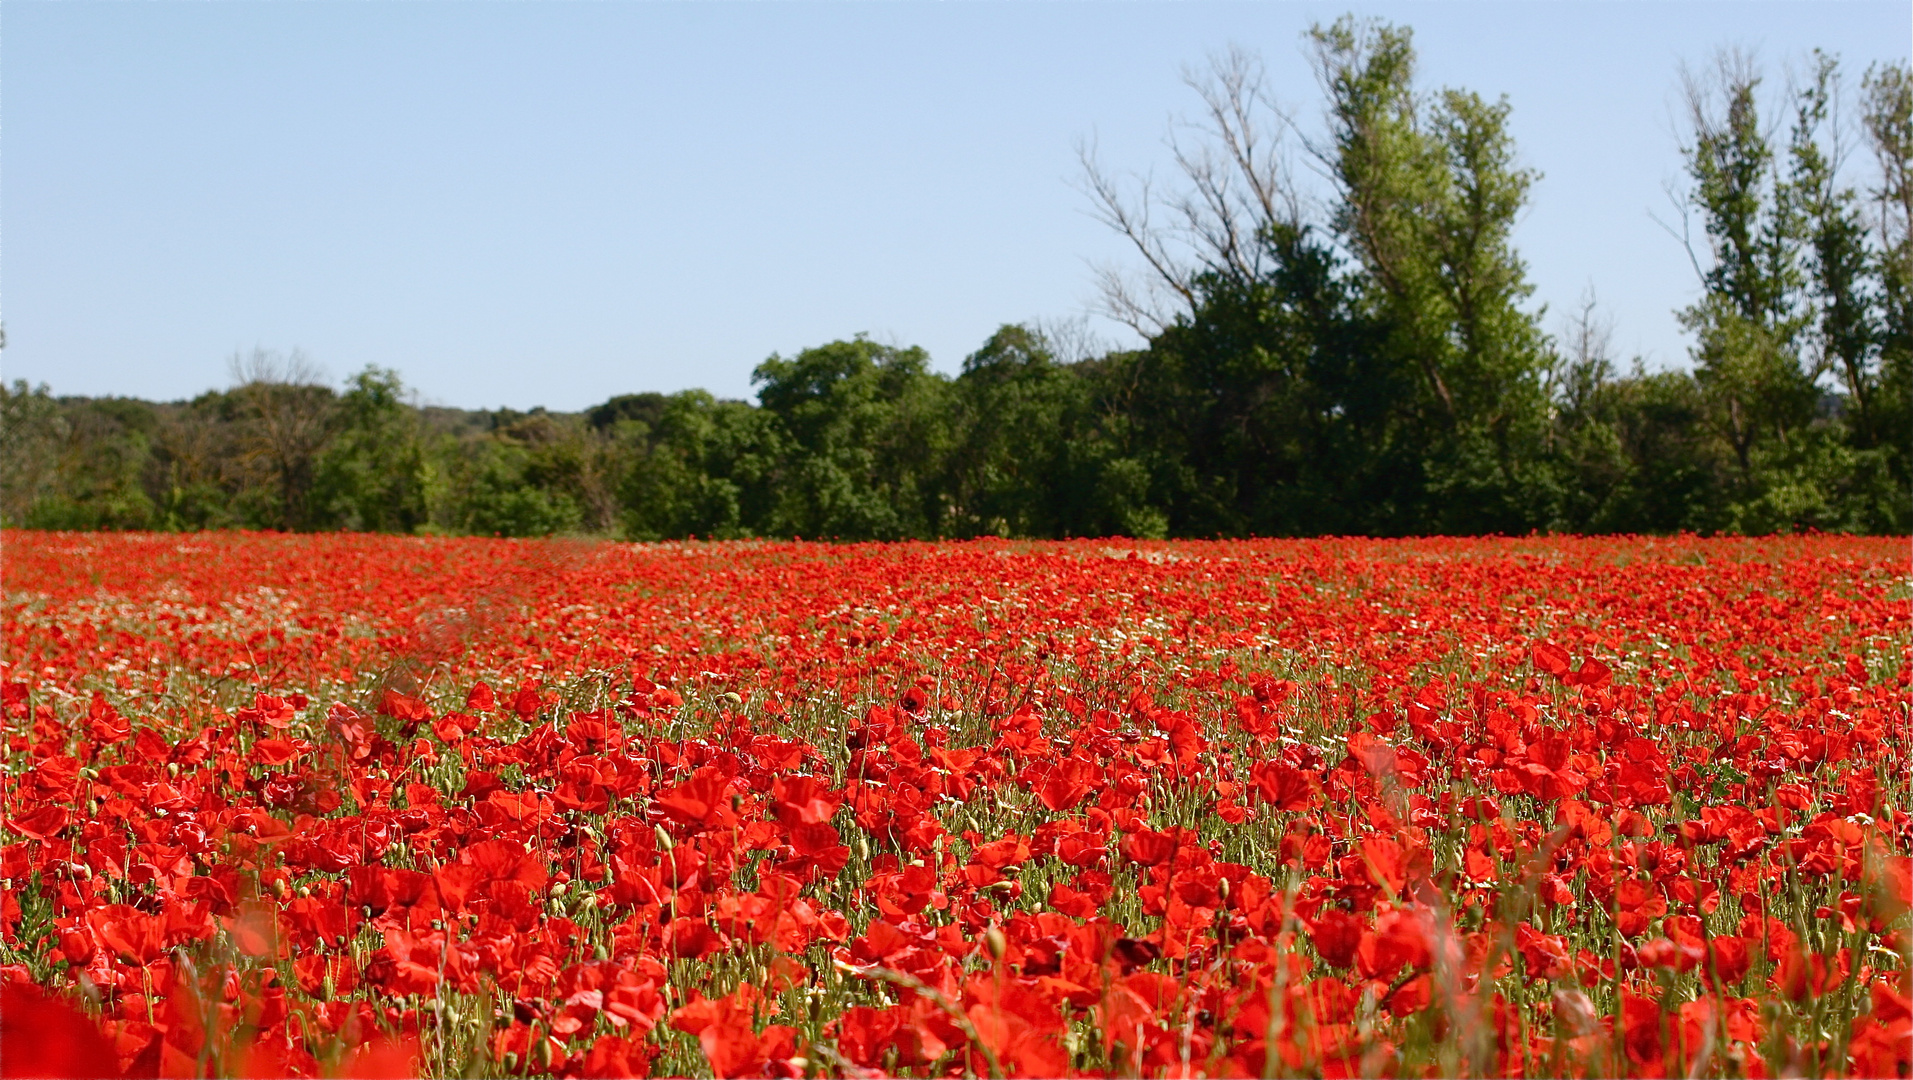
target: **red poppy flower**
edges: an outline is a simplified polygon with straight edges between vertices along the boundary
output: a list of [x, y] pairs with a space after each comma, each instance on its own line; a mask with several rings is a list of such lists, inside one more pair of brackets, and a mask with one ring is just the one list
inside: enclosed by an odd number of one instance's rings
[[94, 1078], [120, 1075], [118, 1058], [113, 1047], [94, 1022], [72, 1005], [51, 997], [36, 988], [9, 983], [0, 986], [0, 1078]]

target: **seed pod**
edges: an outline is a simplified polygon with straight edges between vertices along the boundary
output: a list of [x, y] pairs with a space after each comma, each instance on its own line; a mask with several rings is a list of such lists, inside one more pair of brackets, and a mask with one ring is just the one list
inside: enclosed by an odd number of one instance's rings
[[1007, 940], [1003, 932], [999, 927], [992, 926], [984, 933], [984, 941], [993, 959], [1001, 961], [1007, 950]]

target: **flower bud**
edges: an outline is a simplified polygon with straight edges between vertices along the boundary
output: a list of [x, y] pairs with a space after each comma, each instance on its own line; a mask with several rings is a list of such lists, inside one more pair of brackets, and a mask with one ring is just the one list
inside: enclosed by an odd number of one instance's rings
[[984, 941], [993, 959], [1001, 961], [1007, 950], [1007, 940], [1003, 932], [999, 927], [992, 926], [984, 933]]

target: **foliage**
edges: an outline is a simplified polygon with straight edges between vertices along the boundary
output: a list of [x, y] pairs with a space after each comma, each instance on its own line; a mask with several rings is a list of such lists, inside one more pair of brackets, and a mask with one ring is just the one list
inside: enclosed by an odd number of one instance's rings
[[387, 532], [412, 532], [426, 521], [428, 491], [433, 479], [416, 413], [404, 406], [402, 384], [396, 372], [369, 368], [355, 376], [338, 402], [337, 430], [316, 461], [313, 497], [318, 514], [343, 528]]
[[773, 354], [754, 371], [761, 405], [772, 421], [772, 438], [790, 451], [778, 456], [769, 478], [773, 493], [765, 530], [773, 535], [889, 539], [939, 535], [944, 511], [935, 484], [950, 443], [948, 382], [928, 372], [928, 356], [922, 349], [885, 347], [860, 337], [804, 350], [789, 360]]

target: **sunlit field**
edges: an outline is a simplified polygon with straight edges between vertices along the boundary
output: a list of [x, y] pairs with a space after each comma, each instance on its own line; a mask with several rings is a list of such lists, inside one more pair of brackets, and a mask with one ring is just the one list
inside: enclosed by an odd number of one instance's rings
[[662, 545], [268, 534], [8, 534], [5, 543], [5, 1057], [50, 1068], [128, 1075], [797, 1076], [1909, 1075], [1910, 892], [1909, 564], [1906, 538], [1647, 539]]

